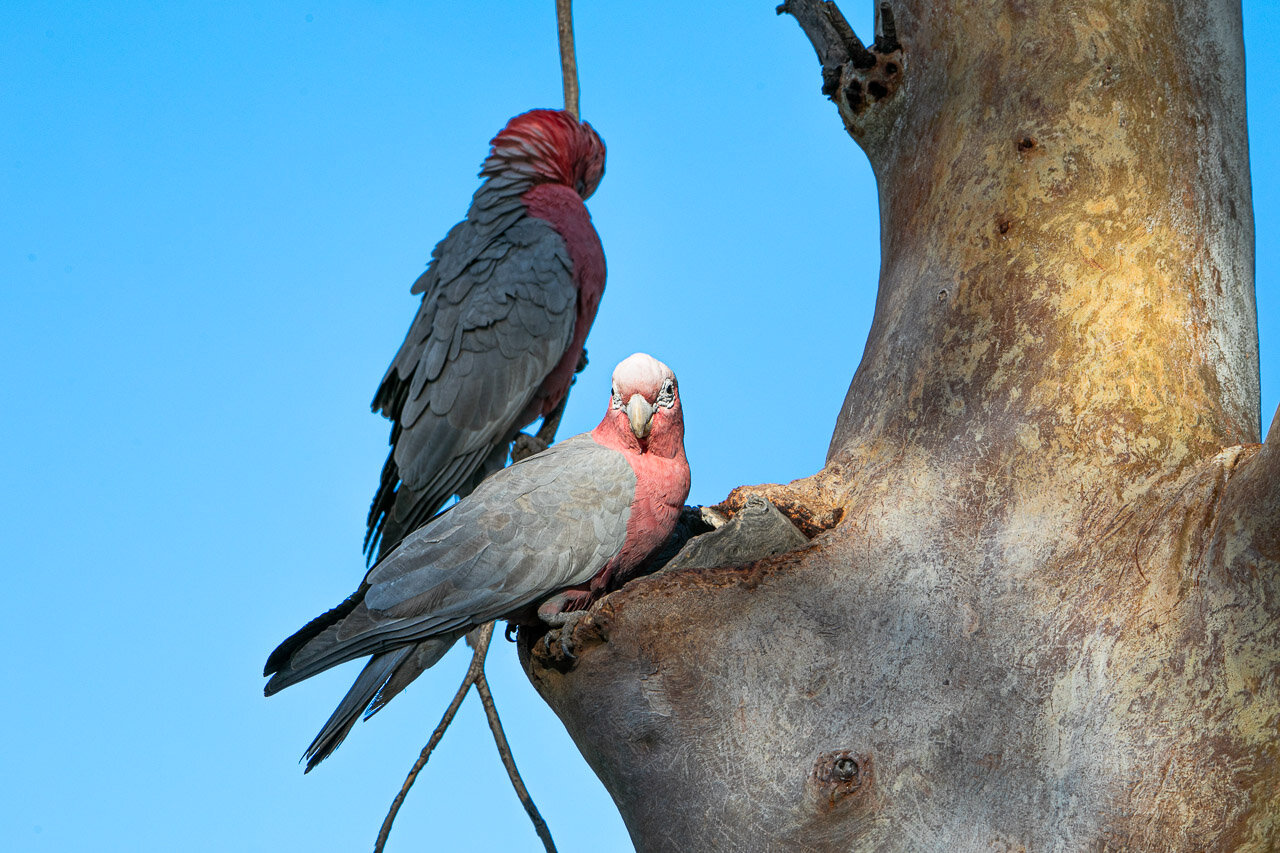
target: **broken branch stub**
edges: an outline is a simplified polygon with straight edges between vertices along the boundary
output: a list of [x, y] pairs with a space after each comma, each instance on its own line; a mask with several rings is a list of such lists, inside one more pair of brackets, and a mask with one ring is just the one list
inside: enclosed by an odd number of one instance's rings
[[888, 3], [881, 3], [877, 10], [881, 31], [869, 50], [859, 39], [835, 3], [822, 0], [790, 0], [777, 8], [779, 14], [790, 14], [797, 21], [815, 49], [822, 67], [822, 93], [836, 103], [851, 135], [861, 143], [874, 136], [886, 120], [878, 117], [885, 111], [876, 107], [892, 98], [903, 82], [904, 59], [893, 10]]

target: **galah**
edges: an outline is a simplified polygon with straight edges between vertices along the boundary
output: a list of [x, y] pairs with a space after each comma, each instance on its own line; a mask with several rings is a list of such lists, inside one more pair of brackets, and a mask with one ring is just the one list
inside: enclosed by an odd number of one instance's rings
[[523, 428], [538, 418], [557, 417], [578, 366], [606, 281], [603, 249], [583, 201], [593, 194], [604, 172], [605, 146], [592, 127], [563, 111], [533, 110], [515, 117], [494, 137], [467, 215], [434, 249], [427, 269], [411, 288], [423, 301], [373, 400], [372, 408], [392, 420], [391, 447], [368, 517], [365, 549], [371, 555], [389, 553], [405, 536], [437, 512], [452, 495], [470, 490], [476, 481], [504, 464], [508, 448]]
[[279, 646], [266, 661], [267, 696], [349, 659], [373, 656], [305, 754], [308, 771], [339, 745], [362, 712], [369, 717], [437, 660], [468, 630], [501, 617], [522, 621], [538, 616], [553, 623], [629, 578], [670, 537], [690, 488], [681, 403], [675, 376], [668, 367], [647, 354], [636, 353], [619, 364], [613, 373], [612, 394], [605, 417], [594, 430], [568, 439], [490, 476], [459, 502], [417, 529], [369, 571], [359, 589], [340, 606], [318, 617]]

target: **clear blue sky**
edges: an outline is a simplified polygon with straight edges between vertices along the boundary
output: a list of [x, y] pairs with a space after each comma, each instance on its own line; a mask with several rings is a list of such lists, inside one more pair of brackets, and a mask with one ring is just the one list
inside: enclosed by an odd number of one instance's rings
[[[466, 666], [460, 651], [366, 724], [319, 770], [304, 778], [296, 759], [354, 676], [354, 663], [264, 701], [260, 668], [276, 642], [356, 587], [366, 509], [385, 453], [386, 425], [367, 404], [417, 305], [408, 291], [434, 244], [465, 211], [489, 137], [515, 112], [561, 103], [552, 3], [9, 3], [0, 5], [0, 364], [0, 528], [9, 562], [0, 729], [0, 838], [19, 851], [368, 850], [392, 797]], [[817, 470], [869, 323], [878, 269], [876, 203], [870, 171], [819, 90], [817, 63], [798, 27], [767, 3], [578, 2], [577, 21], [584, 112], [609, 144], [608, 172], [590, 207], [609, 255], [609, 287], [589, 345], [591, 363], [572, 398], [561, 435], [587, 430], [600, 419], [613, 363], [640, 348], [668, 361], [682, 378], [695, 504], [719, 501], [736, 484], [788, 480]], [[389, 850], [537, 850], [537, 841], [503, 775], [473, 697], [401, 811]], [[512, 646], [495, 644], [491, 680], [525, 776], [564, 853], [631, 849], [609, 798], [518, 670]], [[1267, 3], [1245, 4], [1266, 428], [1280, 398], [1280, 197], [1278, 28], [1263, 21]], [[869, 34], [870, 1], [846, 7], [859, 33]]]

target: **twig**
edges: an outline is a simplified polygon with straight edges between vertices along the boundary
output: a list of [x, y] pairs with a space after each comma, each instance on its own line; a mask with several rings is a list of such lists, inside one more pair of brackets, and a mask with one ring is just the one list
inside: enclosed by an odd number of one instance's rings
[[375, 844], [374, 853], [382, 853], [394, 820], [410, 789], [453, 719], [470, 687], [483, 677], [483, 668], [493, 629], [493, 623], [488, 623], [477, 632], [477, 641], [473, 656], [465, 676], [439, 723], [411, 769], [382, 824]]
[[579, 118], [579, 101], [578, 80], [575, 53], [571, 0], [556, 0], [557, 22], [563, 84], [565, 108], [575, 119]]
[[556, 848], [548, 828], [522, 781], [507, 741], [483, 670], [481, 670], [475, 683], [483, 705], [495, 743], [512, 784], [531, 821], [547, 853], [556, 853]]

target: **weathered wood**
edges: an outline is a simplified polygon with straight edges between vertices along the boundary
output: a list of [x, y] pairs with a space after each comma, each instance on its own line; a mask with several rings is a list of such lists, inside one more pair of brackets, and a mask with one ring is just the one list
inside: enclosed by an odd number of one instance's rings
[[[868, 155], [879, 181], [883, 262], [875, 318], [820, 473], [789, 485], [738, 489], [723, 508], [736, 510], [752, 492], [767, 496], [816, 539], [800, 550], [744, 566], [666, 572], [632, 582], [583, 619], [581, 654], [566, 673], [531, 663], [530, 676], [611, 792], [639, 850], [1055, 850], [1264, 851], [1280, 849], [1280, 435], [1261, 446], [1252, 236], [1239, 4], [1129, 0], [908, 0], [892, 5], [900, 49], [865, 69], [848, 60], [823, 75], [848, 130]], [[788, 0], [798, 20], [822, 4]]]

